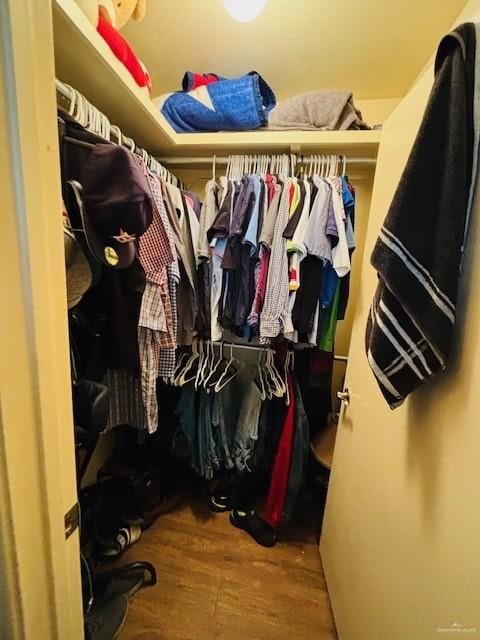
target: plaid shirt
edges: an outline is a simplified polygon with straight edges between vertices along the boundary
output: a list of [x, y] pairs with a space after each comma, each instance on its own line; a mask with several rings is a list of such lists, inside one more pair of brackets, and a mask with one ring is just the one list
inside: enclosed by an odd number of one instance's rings
[[177, 288], [180, 278], [180, 273], [177, 255], [174, 242], [174, 237], [161, 192], [161, 186], [157, 177], [149, 174], [149, 182], [154, 200], [158, 208], [161, 220], [166, 231], [169, 243], [174, 259], [166, 268], [167, 276], [167, 286], [162, 294], [167, 322], [167, 330], [168, 336], [160, 336], [160, 345], [162, 349], [160, 360], [159, 376], [166, 377], [170, 377], [173, 373], [175, 362], [175, 350], [177, 342], [177, 328], [178, 324], [177, 307]]
[[159, 209], [158, 203], [152, 190], [153, 177], [147, 172], [147, 178], [152, 192], [153, 208], [153, 216], [151, 224], [148, 228], [141, 236], [139, 242], [139, 255], [140, 261], [144, 269], [147, 279], [160, 285], [164, 282], [167, 276], [166, 267], [176, 259], [175, 249], [169, 239], [167, 229], [162, 219]]
[[156, 176], [145, 171], [152, 195], [153, 205], [153, 216], [152, 223], [140, 239], [140, 259], [146, 275], [146, 284], [142, 299], [138, 328], [138, 340], [140, 363], [140, 379], [145, 418], [145, 426], [151, 434], [158, 428], [158, 407], [156, 391], [157, 377], [169, 377], [173, 375], [175, 364], [176, 334], [177, 328], [176, 303], [176, 288], [179, 276], [178, 264], [173, 235], [161, 195], [159, 182]]
[[289, 304], [289, 285], [288, 258], [286, 248], [286, 241], [283, 237], [283, 233], [288, 222], [290, 201], [290, 183], [288, 179], [284, 179], [278, 212], [274, 228], [264, 305], [260, 318], [260, 334], [262, 341], [278, 336], [284, 329], [288, 314]]

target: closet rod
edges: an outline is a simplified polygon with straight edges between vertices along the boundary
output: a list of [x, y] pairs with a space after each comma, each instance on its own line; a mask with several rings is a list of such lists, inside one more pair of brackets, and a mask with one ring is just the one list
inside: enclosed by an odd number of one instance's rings
[[[249, 351], [261, 351], [269, 349], [272, 349], [274, 345], [270, 344], [249, 344], [221, 341], [216, 341], [212, 342], [209, 340], [205, 341], [214, 346], [221, 348], [222, 342], [224, 347], [225, 348], [230, 349], [232, 346], [234, 350], [236, 349]], [[340, 355], [334, 355], [334, 360], [341, 362], [348, 362], [348, 357]]]
[[[87, 148], [93, 150], [97, 145], [92, 143], [81, 140], [78, 140], [75, 138], [66, 135], [62, 138], [64, 142], [66, 142], [72, 144], [76, 146]], [[108, 143], [108, 140], [104, 142]]]
[[[157, 157], [157, 159], [161, 164], [168, 165], [213, 165], [213, 163], [227, 165], [230, 157], [216, 157], [212, 156], [210, 157]], [[376, 165], [376, 159], [364, 157], [346, 157], [346, 163], [349, 165]], [[310, 155], [297, 155], [297, 162], [301, 164], [309, 161]], [[269, 155], [285, 155], [281, 153], [273, 153], [263, 154], [260, 152], [251, 154], [252, 155]], [[244, 155], [242, 154], [231, 154], [234, 155]], [[323, 155], [321, 154], [311, 154], [314, 155]]]

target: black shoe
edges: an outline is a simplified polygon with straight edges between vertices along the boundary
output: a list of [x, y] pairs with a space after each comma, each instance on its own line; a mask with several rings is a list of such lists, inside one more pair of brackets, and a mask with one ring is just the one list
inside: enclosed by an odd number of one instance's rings
[[113, 640], [117, 638], [123, 627], [127, 616], [128, 608], [128, 599], [126, 595], [122, 595], [109, 600], [94, 604], [92, 609], [85, 619], [85, 636], [86, 640]]
[[111, 543], [102, 547], [100, 551], [101, 556], [105, 558], [115, 558], [120, 556], [126, 549], [128, 547], [136, 543], [140, 538], [142, 534], [142, 530], [140, 526], [136, 525], [130, 525], [125, 527], [120, 528], [117, 533], [116, 539]]
[[266, 547], [273, 547], [277, 541], [277, 536], [276, 531], [253, 511], [248, 511], [232, 510], [230, 514], [230, 523], [236, 527], [244, 530], [251, 535], [254, 540], [259, 544]]
[[[128, 564], [118, 568], [100, 573], [96, 575], [93, 580], [93, 593], [95, 602], [108, 600], [119, 596], [120, 595], [125, 595], [130, 598], [142, 587], [156, 585], [156, 572], [154, 567], [148, 562], [137, 562]], [[145, 577], [148, 572], [149, 578]]]
[[209, 497], [209, 508], [212, 512], [219, 513], [230, 511], [232, 508], [232, 502], [230, 496], [217, 494], [214, 494]]

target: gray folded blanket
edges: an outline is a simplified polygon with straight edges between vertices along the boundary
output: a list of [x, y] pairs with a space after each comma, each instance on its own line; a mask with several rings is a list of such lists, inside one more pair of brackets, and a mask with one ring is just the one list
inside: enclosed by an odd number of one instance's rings
[[300, 94], [278, 105], [270, 112], [268, 122], [268, 129], [281, 130], [330, 130], [367, 129], [371, 128], [362, 120], [361, 112], [353, 106], [353, 92], [343, 91], [331, 91], [321, 90]]

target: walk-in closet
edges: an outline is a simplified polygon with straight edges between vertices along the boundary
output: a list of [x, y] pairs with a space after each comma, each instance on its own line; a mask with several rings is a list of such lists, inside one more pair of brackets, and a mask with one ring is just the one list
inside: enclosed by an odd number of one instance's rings
[[298, 7], [284, 0], [120, 0], [4, 0], [0, 5], [0, 174], [2, 213], [0, 268], [4, 305], [0, 323], [0, 640], [429, 640], [480, 635], [480, 575], [477, 568], [479, 467], [478, 260], [478, 164], [480, 133], [480, 0], [398, 4], [350, 0], [343, 5], [308, 0]]

